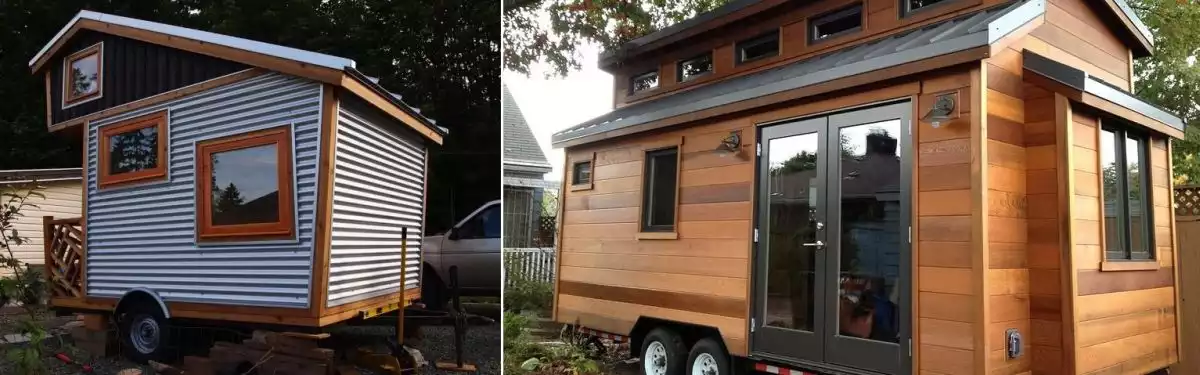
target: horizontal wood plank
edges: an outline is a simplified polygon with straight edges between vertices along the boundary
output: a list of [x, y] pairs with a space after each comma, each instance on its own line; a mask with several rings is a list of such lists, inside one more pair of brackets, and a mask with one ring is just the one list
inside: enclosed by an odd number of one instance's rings
[[744, 319], [746, 314], [746, 300], [742, 299], [718, 297], [702, 295], [677, 293], [646, 289], [621, 287], [564, 281], [558, 285], [558, 292], [565, 295], [571, 295], [606, 301], [613, 301], [685, 311]]

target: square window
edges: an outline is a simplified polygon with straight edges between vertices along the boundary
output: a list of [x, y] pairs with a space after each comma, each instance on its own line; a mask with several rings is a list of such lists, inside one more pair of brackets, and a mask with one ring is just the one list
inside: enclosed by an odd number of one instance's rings
[[955, 0], [901, 0], [902, 17], [905, 17], [917, 11], [931, 8], [935, 5], [949, 3]]
[[166, 177], [166, 134], [167, 112], [162, 111], [101, 127], [98, 132], [98, 146], [97, 153], [98, 163], [97, 182], [99, 189], [118, 185], [162, 179]]
[[810, 44], [816, 42], [829, 39], [848, 34], [857, 32], [862, 30], [863, 20], [862, 4], [860, 3], [809, 19], [809, 40]]
[[657, 70], [651, 71], [637, 75], [631, 78], [630, 89], [630, 94], [633, 94], [654, 89], [658, 87], [659, 83], [659, 77], [658, 72]]
[[677, 75], [680, 82], [684, 82], [712, 72], [713, 68], [712, 55], [710, 51], [686, 60], [680, 61], [677, 66]]
[[295, 233], [293, 198], [293, 178], [290, 128], [283, 127], [197, 143], [197, 238], [202, 241], [214, 241], [260, 239], [292, 239]]
[[678, 147], [665, 148], [646, 152], [643, 180], [642, 232], [673, 232], [675, 228], [675, 220], [678, 165]]
[[102, 93], [103, 77], [102, 43], [98, 43], [68, 56], [64, 59], [63, 82], [63, 108], [100, 97]]
[[586, 161], [582, 162], [577, 162], [573, 164], [572, 175], [572, 185], [581, 185], [590, 184], [592, 180], [592, 170], [590, 161]]
[[1103, 126], [1100, 135], [1100, 162], [1102, 178], [1103, 219], [1105, 260], [1154, 260], [1152, 212], [1149, 177], [1147, 139], [1145, 135], [1128, 131], [1122, 127]]
[[746, 40], [737, 42], [735, 50], [736, 55], [735, 60], [738, 64], [775, 56], [779, 55], [779, 31], [776, 29], [768, 33]]

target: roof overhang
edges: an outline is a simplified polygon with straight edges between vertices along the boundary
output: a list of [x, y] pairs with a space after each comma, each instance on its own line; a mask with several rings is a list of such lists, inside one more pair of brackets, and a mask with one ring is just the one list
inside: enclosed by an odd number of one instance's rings
[[1023, 50], [1023, 61], [1024, 79], [1076, 101], [1160, 133], [1179, 139], [1183, 139], [1186, 125], [1182, 119], [1171, 113], [1139, 98], [1126, 91], [1088, 74], [1084, 71], [1027, 50]]
[[1131, 46], [1136, 57], [1142, 57], [1151, 55], [1154, 51], [1153, 37], [1149, 29], [1140, 19], [1136, 14], [1131, 6], [1124, 0], [1107, 0], [1103, 2], [1124, 28], [1135, 43]]
[[355, 61], [346, 58], [209, 32], [143, 20], [83, 10], [61, 29], [28, 63], [34, 74], [40, 71], [79, 30], [90, 30], [237, 62], [269, 70], [306, 78], [344, 88], [438, 144], [442, 143], [446, 132], [412, 107], [401, 101], [377, 83], [355, 70]]
[[0, 185], [8, 185], [49, 182], [72, 181], [82, 180], [82, 173], [81, 168], [57, 168], [55, 169], [39, 169], [17, 170], [0, 170]]
[[649, 101], [632, 104], [554, 134], [551, 141], [555, 148], [566, 147], [678, 123], [674, 120], [693, 118], [717, 107], [737, 107], [742, 110], [769, 104], [773, 101], [762, 99], [784, 97], [788, 100], [797, 98], [783, 93], [795, 93], [804, 97], [941, 68], [988, 57], [992, 44], [1026, 28], [1027, 24], [1041, 21], [1045, 11], [1045, 0], [1026, 0], [974, 12], [914, 30], [816, 56], [778, 68], [723, 81]]

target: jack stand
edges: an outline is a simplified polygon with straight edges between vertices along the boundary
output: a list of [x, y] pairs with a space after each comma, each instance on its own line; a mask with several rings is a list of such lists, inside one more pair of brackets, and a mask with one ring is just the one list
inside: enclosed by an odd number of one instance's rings
[[465, 364], [463, 360], [462, 346], [465, 338], [467, 317], [462, 310], [460, 298], [460, 288], [458, 278], [458, 271], [457, 266], [452, 266], [449, 271], [450, 281], [450, 287], [452, 295], [452, 306], [450, 314], [454, 321], [455, 344], [456, 362], [452, 363], [448, 362], [436, 362], [436, 369], [458, 372], [474, 372], [478, 369], [472, 364]]

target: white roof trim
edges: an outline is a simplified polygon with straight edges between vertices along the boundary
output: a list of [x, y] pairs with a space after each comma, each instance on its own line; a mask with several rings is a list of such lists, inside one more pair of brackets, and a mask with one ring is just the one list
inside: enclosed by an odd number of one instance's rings
[[74, 26], [82, 19], [86, 19], [113, 24], [185, 38], [247, 51], [260, 53], [276, 57], [339, 70], [349, 67], [354, 68], [357, 64], [351, 59], [246, 39], [204, 31], [108, 14], [82, 10], [50, 40], [27, 64], [31, 67], [40, 59]]

